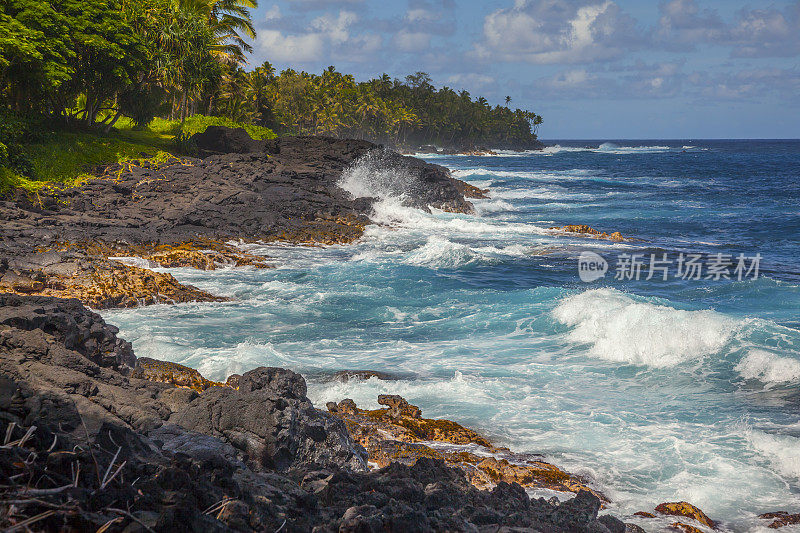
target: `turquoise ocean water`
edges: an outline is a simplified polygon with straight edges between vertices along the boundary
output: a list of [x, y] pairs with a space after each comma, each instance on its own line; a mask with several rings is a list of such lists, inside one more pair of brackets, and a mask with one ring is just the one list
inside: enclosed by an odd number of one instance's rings
[[[447, 417], [477, 429], [514, 450], [544, 453], [549, 461], [583, 475], [613, 500], [610, 511], [627, 516], [667, 500], [689, 500], [734, 531], [757, 531], [764, 525], [755, 514], [776, 510], [800, 511], [800, 141], [680, 141], [562, 141], [541, 152], [480, 157], [428, 155], [428, 160], [451, 168], [454, 176], [490, 190], [490, 199], [475, 201], [476, 215], [458, 215], [405, 208], [401, 197], [385, 195], [387, 179], [401, 184], [409, 178], [389, 169], [374, 175], [357, 166], [343, 177], [342, 186], [356, 196], [380, 196], [372, 225], [358, 243], [349, 246], [309, 247], [246, 245], [249, 250], [273, 257], [278, 268], [270, 270], [226, 269], [210, 272], [170, 268], [176, 278], [235, 300], [216, 304], [161, 305], [102, 313], [133, 344], [137, 355], [171, 360], [197, 368], [207, 377], [220, 380], [261, 365], [289, 367], [306, 375], [314, 403], [351, 397], [362, 407], [375, 407], [378, 393], [400, 394], [421, 407], [425, 417]], [[566, 235], [547, 228], [578, 223], [636, 238], [622, 243]], [[332, 382], [325, 377], [343, 368], [391, 372], [403, 379]], [[579, 278], [579, 257], [590, 250], [609, 263], [605, 276], [588, 283]], [[683, 279], [677, 271], [679, 257], [701, 264], [700, 279]], [[647, 280], [652, 256], [667, 268], [667, 281], [660, 269]], [[628, 265], [641, 263], [639, 280]], [[740, 254], [745, 270], [736, 271]]]

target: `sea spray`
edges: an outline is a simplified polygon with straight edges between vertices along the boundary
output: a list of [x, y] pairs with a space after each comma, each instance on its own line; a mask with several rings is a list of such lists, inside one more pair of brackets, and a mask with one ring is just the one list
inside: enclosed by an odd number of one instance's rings
[[736, 322], [713, 311], [687, 311], [637, 300], [626, 294], [612, 289], [594, 289], [566, 298], [551, 312], [557, 320], [572, 328], [566, 337], [572, 342], [590, 345], [589, 354], [606, 360], [659, 367], [670, 367], [717, 352], [724, 347], [736, 329]]
[[[490, 190], [490, 202], [508, 202], [514, 209], [499, 211], [477, 209], [478, 216], [425, 211], [403, 205], [404, 177], [365, 171], [348, 174], [350, 194], [377, 198], [372, 224], [361, 239], [350, 246], [296, 247], [251, 244], [248, 250], [269, 256], [278, 269], [203, 272], [170, 269], [180, 280], [214, 291], [236, 286], [234, 302], [104, 311], [140, 356], [162, 357], [206, 367], [216, 380], [235, 370], [277, 364], [305, 373], [316, 405], [351, 397], [361, 406], [377, 407], [377, 394], [400, 394], [421, 407], [426, 417], [452, 419], [489, 435], [496, 444], [544, 456], [568, 470], [587, 473], [613, 500], [610, 512], [628, 516], [666, 501], [689, 500], [733, 531], [764, 531], [756, 514], [781, 509], [800, 510], [797, 468], [796, 365], [800, 365], [800, 289], [796, 236], [800, 234], [798, 144], [705, 142], [621, 142], [602, 153], [597, 142], [560, 143], [566, 150], [499, 158], [439, 157], [434, 161], [455, 168], [453, 176]], [[732, 246], [749, 254], [761, 251], [770, 265], [768, 276], [750, 282], [693, 280], [618, 282], [610, 274], [590, 287], [578, 280], [577, 261], [581, 251], [591, 249], [611, 258], [622, 252], [727, 251]], [[623, 243], [552, 234], [546, 227], [580, 223], [642, 239]], [[374, 379], [343, 384], [315, 377], [361, 368], [414, 377], [390, 381]], [[669, 149], [613, 154], [648, 144]], [[570, 196], [554, 201], [529, 196], [550, 192]], [[519, 191], [518, 197], [500, 198], [504, 191]], [[683, 145], [699, 147], [683, 155]]]

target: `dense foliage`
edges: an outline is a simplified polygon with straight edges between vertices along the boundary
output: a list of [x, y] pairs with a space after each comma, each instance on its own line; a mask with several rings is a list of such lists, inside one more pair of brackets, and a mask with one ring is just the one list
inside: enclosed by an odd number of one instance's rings
[[[227, 120], [253, 125], [252, 132], [266, 138], [268, 128], [287, 134], [315, 134], [363, 138], [399, 146], [430, 144], [460, 147], [477, 145], [527, 147], [536, 142], [535, 132], [542, 118], [528, 111], [489, 105], [487, 101], [447, 87], [436, 89], [426, 73], [416, 73], [401, 81], [385, 75], [362, 83], [330, 66], [319, 75], [287, 69], [277, 74], [268, 62], [248, 72], [243, 68], [255, 31], [249, 14], [257, 0], [0, 0], [0, 119], [7, 124], [0, 132], [0, 165], [25, 171], [25, 156], [20, 150], [32, 128], [20, 125], [47, 122], [59, 129], [109, 132], [121, 117], [130, 117], [136, 130], [145, 128], [156, 117], [185, 122], [188, 116], [204, 115], [193, 122], [203, 125]], [[191, 128], [182, 128], [174, 134], [187, 135]]]
[[244, 53], [250, 49], [243, 38], [255, 36], [248, 9], [256, 6], [255, 0], [0, 0], [0, 111], [21, 116], [47, 116], [65, 122], [79, 122], [88, 128], [101, 127], [108, 130], [124, 113], [143, 125], [163, 112], [184, 117], [192, 112], [190, 103], [218, 87], [225, 69], [244, 62]]
[[379, 78], [359, 83], [350, 75], [343, 74], [330, 67], [318, 75], [288, 69], [276, 75], [272, 65], [266, 63], [250, 72], [239, 69], [231, 70], [224, 78], [221, 89], [210, 111], [242, 121], [253, 121], [283, 133], [300, 134], [322, 134], [343, 137], [358, 137], [401, 146], [431, 144], [446, 146], [469, 146], [473, 145], [527, 147], [536, 142], [535, 130], [542, 121], [540, 116], [528, 111], [500, 106], [491, 107], [484, 98], [473, 99], [467, 91], [457, 92], [447, 86], [436, 90], [427, 74], [419, 72], [400, 81], [385, 74]]

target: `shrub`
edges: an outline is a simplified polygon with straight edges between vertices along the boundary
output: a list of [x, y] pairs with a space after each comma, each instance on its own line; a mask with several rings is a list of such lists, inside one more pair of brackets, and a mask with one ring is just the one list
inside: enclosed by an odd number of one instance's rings
[[33, 132], [35, 128], [29, 121], [13, 115], [7, 114], [0, 114], [0, 167], [5, 167], [22, 174], [30, 176], [32, 172], [32, 164], [24, 152], [24, 145], [32, 141], [34, 136]]
[[278, 136], [273, 131], [267, 128], [250, 124], [239, 123], [224, 117], [198, 115], [194, 115], [186, 119], [180, 130], [187, 138], [196, 133], [201, 133], [205, 131], [208, 126], [222, 126], [234, 128], [244, 128], [252, 138], [257, 140], [266, 139], [272, 139]]
[[155, 116], [166, 112], [166, 91], [161, 87], [150, 85], [132, 87], [120, 94], [119, 99], [120, 108], [123, 114], [131, 118], [134, 124], [134, 129], [144, 129], [152, 121]]

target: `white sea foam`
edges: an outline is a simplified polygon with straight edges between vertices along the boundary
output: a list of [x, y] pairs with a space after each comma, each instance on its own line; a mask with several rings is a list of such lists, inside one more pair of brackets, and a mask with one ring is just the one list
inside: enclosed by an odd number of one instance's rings
[[533, 199], [556, 200], [589, 200], [595, 197], [589, 193], [572, 192], [562, 186], [554, 186], [519, 189], [497, 188], [491, 191], [492, 198], [513, 199]]
[[474, 216], [446, 214], [436, 210], [431, 214], [421, 210], [403, 206], [396, 198], [389, 198], [377, 202], [374, 206], [373, 220], [378, 223], [396, 227], [422, 231], [429, 234], [437, 234], [446, 233], [466, 235], [548, 235], [547, 229], [532, 224], [520, 223], [490, 222]]
[[716, 352], [723, 348], [737, 328], [736, 322], [713, 311], [686, 311], [635, 299], [624, 293], [611, 289], [595, 289], [565, 298], [552, 312], [553, 318], [572, 328], [567, 337], [572, 342], [590, 345], [589, 355], [607, 360], [656, 367], [669, 367]]
[[472, 250], [482, 254], [518, 257], [523, 257], [527, 255], [536, 255], [538, 248], [516, 244], [502, 247], [492, 246], [473, 247]]
[[472, 202], [478, 214], [515, 211], [518, 209], [512, 204], [503, 200], [473, 200]]
[[[443, 405], [443, 399], [459, 400], [468, 399], [473, 402], [491, 402], [491, 396], [485, 385], [485, 380], [467, 377], [459, 371], [455, 371], [452, 378], [432, 380], [381, 380], [377, 378], [370, 378], [366, 380], [351, 380], [344, 383], [338, 382], [326, 382], [322, 383], [310, 381], [308, 385], [308, 396], [315, 405], [324, 405], [329, 401], [339, 401], [343, 398], [352, 398], [360, 408], [375, 409], [381, 407], [377, 402], [378, 394], [397, 394], [423, 405]], [[432, 409], [426, 409], [425, 416], [445, 416], [446, 412], [438, 413]]]
[[783, 476], [795, 479], [800, 479], [800, 438], [787, 435], [776, 435], [757, 430], [750, 430], [745, 433], [749, 443], [754, 450], [769, 461], [774, 469]]
[[[583, 169], [577, 169], [566, 171], [523, 171], [497, 170], [484, 168], [480, 168], [456, 169], [451, 172], [452, 176], [462, 180], [470, 180], [474, 177], [486, 178], [487, 176], [493, 178], [516, 178], [551, 181], [556, 180], [568, 180], [581, 179], [592, 175], [594, 171]], [[477, 185], [476, 181], [471, 182]]]
[[387, 164], [381, 152], [375, 151], [360, 159], [356, 164], [345, 170], [338, 184], [343, 189], [348, 192], [355, 198], [368, 197], [400, 201], [411, 191], [420, 184], [418, 179], [410, 173]]
[[406, 263], [414, 265], [444, 268], [457, 268], [474, 262], [480, 259], [480, 256], [471, 250], [468, 246], [461, 244], [452, 242], [444, 238], [437, 236], [430, 236], [425, 245], [413, 251], [406, 259]]
[[670, 147], [666, 146], [621, 146], [611, 142], [607, 142], [600, 144], [596, 152], [615, 154], [621, 155], [639, 153], [662, 153], [670, 150]]
[[800, 380], [800, 360], [789, 357], [783, 357], [768, 351], [755, 349], [748, 352], [748, 353], [735, 368], [745, 379], [756, 379], [765, 383], [772, 383], [791, 382]]

